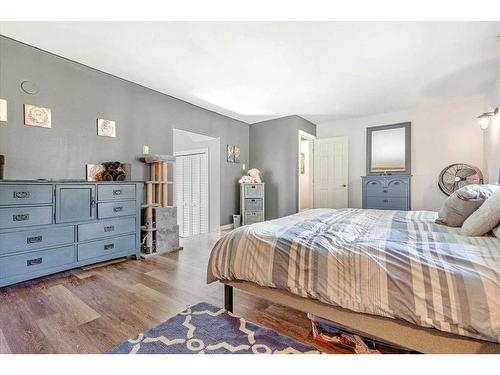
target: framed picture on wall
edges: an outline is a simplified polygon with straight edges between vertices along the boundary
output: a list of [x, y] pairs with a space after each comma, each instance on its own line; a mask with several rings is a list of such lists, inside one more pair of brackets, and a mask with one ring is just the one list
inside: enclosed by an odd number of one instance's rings
[[38, 127], [45, 128], [51, 128], [51, 109], [42, 107], [38, 107], [33, 105], [28, 104], [24, 104], [24, 121], [25, 125]]
[[116, 137], [116, 125], [115, 121], [101, 119], [97, 119], [97, 134], [100, 136], [112, 137]]
[[305, 174], [305, 155], [304, 153], [300, 153], [300, 172], [301, 174]]
[[236, 163], [240, 163], [240, 148], [238, 146], [234, 146], [234, 151], [233, 149], [234, 155], [234, 162]]
[[233, 162], [235, 161], [234, 154], [234, 146], [232, 145], [227, 145], [227, 162]]

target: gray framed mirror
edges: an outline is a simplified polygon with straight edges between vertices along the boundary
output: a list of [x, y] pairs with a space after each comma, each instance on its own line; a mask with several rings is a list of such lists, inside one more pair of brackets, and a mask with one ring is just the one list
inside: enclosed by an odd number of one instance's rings
[[366, 158], [368, 175], [393, 174], [411, 174], [411, 122], [393, 124], [389, 125], [372, 127], [367, 127], [367, 154]]

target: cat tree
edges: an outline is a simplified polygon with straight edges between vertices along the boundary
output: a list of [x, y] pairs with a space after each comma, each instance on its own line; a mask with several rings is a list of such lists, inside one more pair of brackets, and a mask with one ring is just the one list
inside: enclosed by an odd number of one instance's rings
[[177, 209], [172, 202], [173, 198], [170, 199], [173, 204], [169, 205], [169, 186], [173, 186], [173, 180], [169, 180], [169, 164], [172, 168], [175, 162], [175, 157], [170, 155], [144, 155], [142, 161], [146, 163], [148, 167], [148, 179], [145, 183], [146, 191], [146, 202], [143, 206], [143, 224], [141, 228], [143, 233], [143, 239], [142, 254], [146, 257], [152, 255], [180, 250], [183, 248], [179, 246], [179, 228], [177, 222]]

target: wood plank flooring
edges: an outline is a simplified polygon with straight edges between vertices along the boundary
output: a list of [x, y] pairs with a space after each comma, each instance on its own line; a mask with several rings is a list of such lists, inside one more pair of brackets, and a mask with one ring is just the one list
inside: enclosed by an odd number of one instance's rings
[[[221, 234], [213, 233], [181, 240], [185, 250], [140, 261], [132, 260], [86, 271], [79, 269], [53, 275], [7, 287], [0, 288], [0, 353], [103, 353], [126, 340], [157, 325], [183, 310], [188, 305], [204, 302], [223, 307], [223, 287], [218, 283], [206, 285], [206, 269], [211, 248]], [[328, 348], [317, 344], [311, 338], [310, 327], [306, 314], [265, 301], [239, 291], [235, 291], [235, 313], [255, 323], [275, 330], [326, 352], [335, 352]]]

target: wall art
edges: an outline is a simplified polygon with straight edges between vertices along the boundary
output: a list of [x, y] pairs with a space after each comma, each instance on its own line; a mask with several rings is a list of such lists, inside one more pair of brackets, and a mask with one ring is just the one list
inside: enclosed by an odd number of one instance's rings
[[38, 107], [33, 105], [28, 104], [24, 104], [24, 121], [25, 125], [46, 128], [51, 128], [51, 109], [42, 107]]
[[97, 134], [100, 136], [112, 137], [116, 137], [116, 126], [115, 121], [101, 119], [97, 119]]

